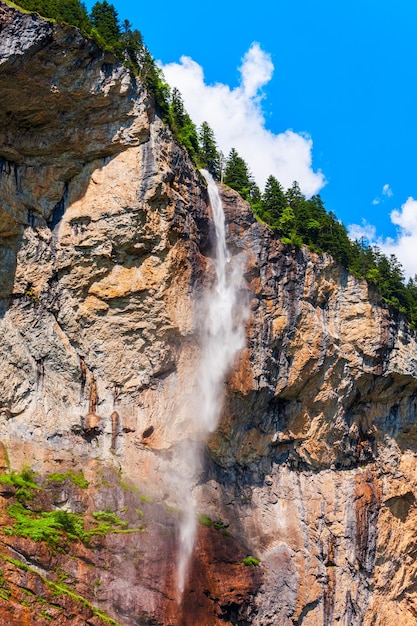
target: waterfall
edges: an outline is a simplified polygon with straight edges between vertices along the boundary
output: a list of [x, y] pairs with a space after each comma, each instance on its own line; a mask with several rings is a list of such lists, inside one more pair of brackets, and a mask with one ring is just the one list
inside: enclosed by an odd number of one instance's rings
[[[207, 170], [200, 170], [206, 180], [215, 229], [215, 282], [213, 287], [205, 296], [202, 303], [200, 327], [201, 355], [197, 376], [198, 400], [192, 418], [196, 423], [196, 429], [202, 442], [206, 441], [208, 434], [216, 429], [223, 403], [225, 377], [232, 366], [239, 351], [244, 347], [245, 341], [244, 324], [247, 318], [247, 308], [243, 302], [239, 301], [239, 293], [241, 289], [244, 269], [242, 260], [238, 257], [231, 257], [226, 245], [226, 232], [224, 211], [217, 185]], [[196, 522], [195, 507], [190, 484], [186, 494], [188, 500], [181, 525], [180, 533], [178, 569], [178, 588], [181, 595], [183, 591], [196, 535]], [[188, 455], [190, 475], [195, 475], [200, 463], [200, 447], [197, 443], [189, 446]]]

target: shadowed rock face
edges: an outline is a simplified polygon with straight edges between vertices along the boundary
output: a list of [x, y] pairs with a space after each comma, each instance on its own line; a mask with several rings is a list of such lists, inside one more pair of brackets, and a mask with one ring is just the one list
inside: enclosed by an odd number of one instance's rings
[[[242, 301], [250, 305], [246, 344], [227, 380], [220, 426], [202, 447], [204, 459], [193, 490], [198, 513], [203, 514], [184, 596], [179, 599], [176, 587], [177, 533], [186, 495], [179, 490], [191, 439], [198, 439], [198, 428], [189, 416], [198, 415], [197, 379], [204, 292], [213, 284], [212, 223], [203, 181], [156, 114], [148, 94], [115, 59], [74, 30], [19, 12], [0, 2], [0, 317], [0, 464], [3, 471], [28, 465], [38, 472], [39, 487], [32, 501], [14, 485], [0, 483], [0, 570], [0, 624], [103, 624], [102, 611], [123, 626], [156, 624], [194, 626], [233, 624], [303, 626], [415, 624], [416, 428], [417, 353], [415, 338], [400, 315], [386, 308], [364, 282], [350, 276], [330, 258], [283, 246], [275, 234], [255, 221], [248, 205], [233, 191], [222, 186], [230, 251], [246, 265]], [[97, 522], [92, 513], [113, 513], [122, 521], [84, 542], [62, 535], [59, 550], [30, 536], [17, 537], [9, 507], [20, 499], [33, 512], [62, 510], [77, 513], [88, 532]], [[88, 486], [74, 484], [68, 475], [83, 470]], [[242, 562], [249, 556], [260, 558], [259, 568]]]

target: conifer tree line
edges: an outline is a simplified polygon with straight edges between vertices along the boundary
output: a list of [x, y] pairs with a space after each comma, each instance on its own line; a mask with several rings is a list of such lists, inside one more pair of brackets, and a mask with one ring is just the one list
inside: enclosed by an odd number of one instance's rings
[[269, 175], [262, 194], [259, 190], [247, 165], [233, 148], [226, 161], [224, 175], [224, 182], [237, 191], [251, 204], [256, 217], [278, 233], [282, 243], [296, 247], [306, 246], [314, 252], [330, 254], [353, 275], [367, 280], [381, 295], [383, 301], [406, 315], [412, 327], [417, 329], [417, 275], [406, 283], [404, 271], [395, 255], [386, 256], [377, 246], [369, 244], [365, 239], [353, 241], [349, 238], [346, 227], [339, 221], [334, 213], [327, 211], [319, 194], [306, 198], [302, 193], [296, 180], [286, 191], [274, 175]]
[[296, 181], [286, 191], [273, 174], [268, 177], [263, 192], [259, 189], [247, 164], [233, 147], [225, 160], [218, 148], [213, 131], [206, 121], [198, 129], [185, 109], [181, 94], [177, 88], [171, 90], [142, 39], [141, 33], [126, 20], [121, 23], [116, 8], [106, 0], [96, 2], [89, 14], [84, 3], [79, 0], [16, 0], [15, 4], [26, 10], [38, 13], [44, 17], [78, 27], [84, 36], [93, 37], [103, 49], [112, 52], [119, 58], [144, 82], [155, 99], [155, 104], [160, 115], [170, 127], [175, 137], [186, 149], [197, 166], [208, 170], [216, 181], [221, 181], [235, 190], [250, 203], [257, 219], [276, 231], [284, 244], [298, 247], [305, 245], [317, 253], [328, 252], [352, 274], [365, 279], [376, 288], [384, 301], [406, 315], [413, 328], [417, 328], [417, 275], [405, 284], [403, 268], [394, 254], [388, 257], [377, 247], [369, 245], [365, 240], [351, 241], [344, 226], [333, 213], [326, 210], [320, 194], [306, 199]]

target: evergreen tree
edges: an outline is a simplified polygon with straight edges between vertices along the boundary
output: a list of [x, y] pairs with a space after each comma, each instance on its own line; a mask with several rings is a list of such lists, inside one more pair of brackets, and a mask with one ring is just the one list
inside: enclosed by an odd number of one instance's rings
[[264, 191], [261, 198], [261, 209], [258, 216], [272, 227], [278, 227], [278, 221], [288, 203], [283, 189], [278, 180], [272, 175], [270, 175], [267, 180]]
[[199, 130], [199, 150], [201, 166], [209, 171], [209, 173], [213, 176], [214, 180], [220, 180], [220, 166], [221, 168], [220, 160], [220, 156], [213, 131], [207, 122], [203, 122]]
[[251, 197], [251, 193], [254, 183], [253, 178], [246, 163], [238, 154], [236, 150], [232, 148], [228, 156], [226, 163], [224, 175], [224, 183], [233, 189], [239, 192], [245, 200], [250, 201]]
[[305, 198], [301, 191], [298, 181], [294, 181], [288, 189], [286, 193], [287, 204], [295, 211], [297, 210], [299, 206]]
[[41, 16], [53, 19], [57, 21], [64, 22], [70, 25], [78, 27], [84, 35], [89, 35], [91, 31], [92, 25], [91, 21], [84, 3], [77, 0], [17, 0], [16, 4], [27, 10], [39, 13]]
[[68, 24], [78, 27], [83, 34], [90, 34], [92, 25], [92, 23], [88, 15], [87, 9], [83, 3], [78, 0], [55, 0], [55, 2], [51, 2], [50, 6], [53, 10], [54, 15], [53, 16], [56, 20], [65, 22]]
[[195, 162], [199, 164], [199, 145], [197, 129], [185, 109], [181, 95], [178, 89], [174, 88], [171, 95], [171, 100], [169, 109], [171, 125], [174, 135], [179, 142], [184, 145]]
[[91, 10], [91, 19], [94, 27], [106, 47], [117, 49], [120, 45], [121, 39], [121, 31], [117, 11], [113, 5], [107, 2], [107, 0], [103, 0], [102, 2], [96, 2]]

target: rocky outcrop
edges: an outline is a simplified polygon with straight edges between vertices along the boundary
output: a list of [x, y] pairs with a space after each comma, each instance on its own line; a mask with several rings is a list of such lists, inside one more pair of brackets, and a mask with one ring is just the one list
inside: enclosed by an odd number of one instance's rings
[[[53, 24], [0, 3], [0, 278], [0, 371], [0, 464], [7, 479], [0, 480], [0, 624], [97, 624], [105, 623], [203, 626], [219, 624], [358, 626], [416, 622], [415, 545], [417, 343], [403, 316], [385, 306], [365, 282], [347, 274], [328, 256], [288, 247], [254, 218], [247, 204], [234, 191], [222, 186], [230, 252], [246, 267], [240, 302], [251, 310], [246, 329], [247, 343], [228, 378], [220, 425], [203, 447], [205, 460], [193, 482], [193, 494], [200, 520], [187, 587], [180, 598], [176, 578], [178, 528], [188, 494], [181, 491], [191, 442], [199, 439], [197, 378], [204, 299], [213, 282], [212, 222], [204, 181], [158, 117], [147, 90], [114, 58], [67, 26]], [[55, 545], [17, 526], [16, 507], [21, 502], [36, 520], [44, 511], [74, 513], [87, 535], [76, 535], [64, 527]], [[37, 489], [12, 475], [26, 465], [36, 471]], [[108, 525], [96, 531], [102, 513]], [[73, 481], [83, 470], [86, 481]]]

